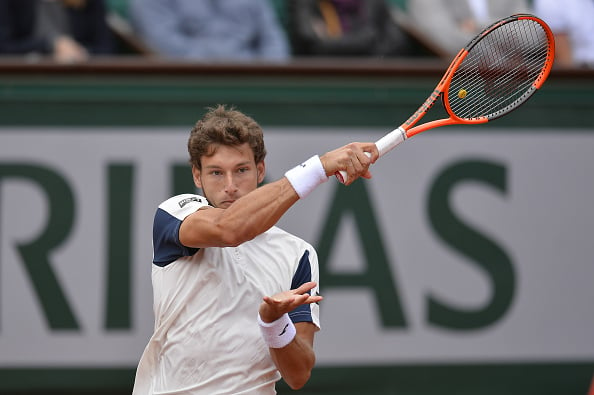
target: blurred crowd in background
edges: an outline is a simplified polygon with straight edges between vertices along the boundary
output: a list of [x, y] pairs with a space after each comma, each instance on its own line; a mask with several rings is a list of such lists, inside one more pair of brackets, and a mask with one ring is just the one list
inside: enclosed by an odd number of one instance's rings
[[449, 60], [477, 33], [492, 22], [514, 13], [532, 13], [544, 19], [556, 34], [557, 64], [570, 67], [594, 67], [594, 0], [423, 0], [0, 0], [0, 56], [20, 56], [29, 61], [50, 57], [57, 62], [66, 63], [86, 62], [95, 57], [134, 55], [189, 61], [251, 62], [285, 62], [297, 57], [363, 57], [386, 58], [434, 57]]

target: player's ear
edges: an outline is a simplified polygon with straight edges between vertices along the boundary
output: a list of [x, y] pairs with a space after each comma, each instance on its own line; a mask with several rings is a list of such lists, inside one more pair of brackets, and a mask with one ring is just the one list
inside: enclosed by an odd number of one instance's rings
[[264, 181], [265, 175], [265, 165], [264, 161], [262, 161], [256, 164], [257, 172], [257, 183], [260, 184]]
[[192, 165], [192, 172], [194, 183], [196, 187], [202, 189], [201, 178], [200, 176], [201, 174], [200, 170], [194, 165]]

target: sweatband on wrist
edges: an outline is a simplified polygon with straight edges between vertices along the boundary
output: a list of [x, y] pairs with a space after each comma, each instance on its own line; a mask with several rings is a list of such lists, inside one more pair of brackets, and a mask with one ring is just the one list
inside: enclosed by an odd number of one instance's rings
[[287, 312], [285, 314], [275, 321], [269, 323], [263, 322], [259, 314], [258, 315], [258, 322], [263, 339], [269, 348], [282, 348], [288, 345], [292, 341], [296, 334], [296, 329]]
[[328, 177], [323, 167], [320, 159], [318, 155], [315, 155], [303, 163], [286, 172], [285, 176], [289, 181], [301, 199], [304, 198], [319, 185], [327, 181]]

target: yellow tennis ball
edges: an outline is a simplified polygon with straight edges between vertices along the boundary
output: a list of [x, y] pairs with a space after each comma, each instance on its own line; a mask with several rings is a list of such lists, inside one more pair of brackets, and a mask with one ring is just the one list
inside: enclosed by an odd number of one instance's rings
[[467, 91], [464, 89], [460, 89], [458, 93], [458, 97], [461, 99], [464, 99], [467, 95]]

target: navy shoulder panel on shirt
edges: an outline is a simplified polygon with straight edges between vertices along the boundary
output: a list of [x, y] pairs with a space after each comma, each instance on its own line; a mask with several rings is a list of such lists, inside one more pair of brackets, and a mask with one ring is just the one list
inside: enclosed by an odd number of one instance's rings
[[[291, 289], [297, 288], [303, 284], [312, 281], [311, 272], [311, 266], [309, 258], [309, 251], [306, 250], [301, 258], [297, 269], [293, 277], [291, 285]], [[302, 305], [289, 312], [290, 319], [295, 323], [298, 322], [311, 322], [313, 321], [311, 313], [311, 309], [309, 305]]]
[[179, 258], [185, 256], [190, 256], [196, 253], [199, 249], [183, 246], [179, 240], [179, 231], [182, 221], [189, 215], [195, 212], [202, 207], [209, 205], [206, 199], [200, 195], [190, 194], [181, 194], [170, 198], [160, 204], [154, 217], [153, 230], [153, 263], [159, 266], [165, 266]]
[[165, 266], [183, 256], [190, 256], [196, 253], [199, 249], [183, 246], [179, 240], [179, 231], [182, 221], [161, 208], [158, 208], [154, 218], [153, 231], [153, 263], [159, 266]]

